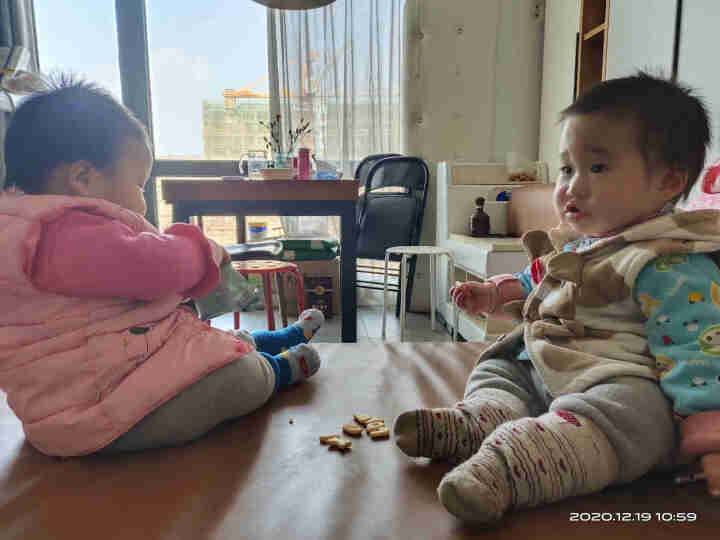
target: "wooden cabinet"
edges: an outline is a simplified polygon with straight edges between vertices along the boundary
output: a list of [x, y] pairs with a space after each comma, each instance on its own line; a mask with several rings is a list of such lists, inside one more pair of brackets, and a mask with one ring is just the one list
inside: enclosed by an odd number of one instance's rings
[[574, 97], [576, 97], [591, 87], [605, 79], [606, 67], [606, 56], [608, 37], [608, 14], [610, 0], [581, 0], [579, 29], [577, 37], [576, 81]]

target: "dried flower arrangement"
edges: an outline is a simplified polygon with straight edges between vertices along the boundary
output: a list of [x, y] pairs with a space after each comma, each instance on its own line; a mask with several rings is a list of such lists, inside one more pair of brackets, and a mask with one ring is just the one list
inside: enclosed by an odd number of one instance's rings
[[262, 121], [258, 122], [265, 128], [269, 130], [269, 137], [264, 137], [267, 149], [275, 153], [280, 153], [284, 152], [290, 155], [294, 150], [296, 145], [301, 138], [311, 133], [310, 122], [301, 117], [299, 127], [294, 130], [288, 130], [289, 143], [286, 151], [282, 150], [281, 134], [281, 115], [279, 114], [268, 124]]

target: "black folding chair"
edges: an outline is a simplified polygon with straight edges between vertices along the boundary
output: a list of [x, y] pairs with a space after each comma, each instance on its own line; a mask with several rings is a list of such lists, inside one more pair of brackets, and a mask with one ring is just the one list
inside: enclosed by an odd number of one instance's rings
[[[429, 171], [425, 162], [421, 158], [392, 154], [371, 155], [361, 161], [356, 170], [356, 178], [361, 182], [357, 210], [357, 258], [384, 261], [386, 249], [394, 246], [419, 244], [426, 203]], [[410, 307], [417, 257], [413, 255], [408, 262], [407, 300], [406, 311]], [[382, 282], [356, 278], [356, 287], [383, 290]], [[396, 304], [396, 317], [400, 312], [400, 276], [398, 272], [394, 283], [388, 283], [388, 290], [398, 293]], [[384, 275], [379, 269], [359, 265], [359, 273]], [[391, 256], [391, 261], [399, 262], [401, 257]]]

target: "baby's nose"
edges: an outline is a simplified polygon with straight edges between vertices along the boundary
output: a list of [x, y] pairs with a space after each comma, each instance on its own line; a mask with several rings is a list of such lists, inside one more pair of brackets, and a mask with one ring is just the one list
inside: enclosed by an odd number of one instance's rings
[[583, 197], [589, 195], [589, 183], [587, 179], [584, 175], [576, 174], [572, 179], [568, 185], [567, 194], [576, 197]]

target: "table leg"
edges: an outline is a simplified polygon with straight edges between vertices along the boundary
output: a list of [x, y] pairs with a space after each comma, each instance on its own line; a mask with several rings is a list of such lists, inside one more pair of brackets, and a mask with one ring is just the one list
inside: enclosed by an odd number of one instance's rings
[[246, 242], [246, 231], [245, 214], [236, 214], [236, 229], [237, 243], [241, 244]]
[[172, 214], [172, 219], [174, 223], [190, 223], [190, 212], [186, 209], [182, 203], [177, 202], [173, 203]]
[[430, 314], [431, 322], [431, 330], [434, 331], [435, 329], [435, 315], [437, 304], [436, 277], [435, 279], [436, 261], [437, 255], [433, 254], [429, 254], [429, 272], [431, 300], [431, 310]]
[[269, 274], [263, 274], [262, 276], [266, 308], [267, 321], [268, 325], [268, 330], [275, 330], [273, 305], [272, 298], [272, 281]]
[[284, 328], [288, 326], [287, 308], [285, 304], [286, 300], [284, 292], [284, 283], [285, 275], [281, 275], [280, 273], [275, 273], [274, 276], [275, 284], [278, 292], [279, 306], [280, 314], [283, 327]]
[[388, 272], [389, 258], [390, 254], [386, 252], [384, 262], [384, 277], [383, 300], [382, 325], [382, 339], [385, 340], [386, 338], [386, 315], [388, 296]]
[[295, 270], [294, 274], [296, 279], [297, 291], [297, 295], [298, 315], [305, 310], [304, 299], [305, 299], [304, 292], [304, 288], [303, 275], [299, 270]]
[[406, 311], [407, 279], [408, 279], [407, 272], [407, 254], [403, 253], [400, 266], [401, 276], [401, 284], [400, 329], [400, 341], [403, 342], [404, 338], [405, 327]]
[[340, 278], [342, 322], [341, 333], [342, 342], [357, 342], [357, 303], [356, 280], [357, 265], [356, 256], [356, 228], [355, 201], [345, 205], [341, 213], [341, 259]]
[[447, 293], [455, 283], [455, 264], [454, 257], [448, 253], [447, 256], [450, 268], [448, 273], [450, 284], [446, 284], [445, 302], [450, 301], [452, 308], [452, 315], [453, 317], [451, 338], [453, 342], [457, 341], [457, 338], [459, 326], [459, 310], [456, 304], [452, 300], [452, 298], [448, 298]]

